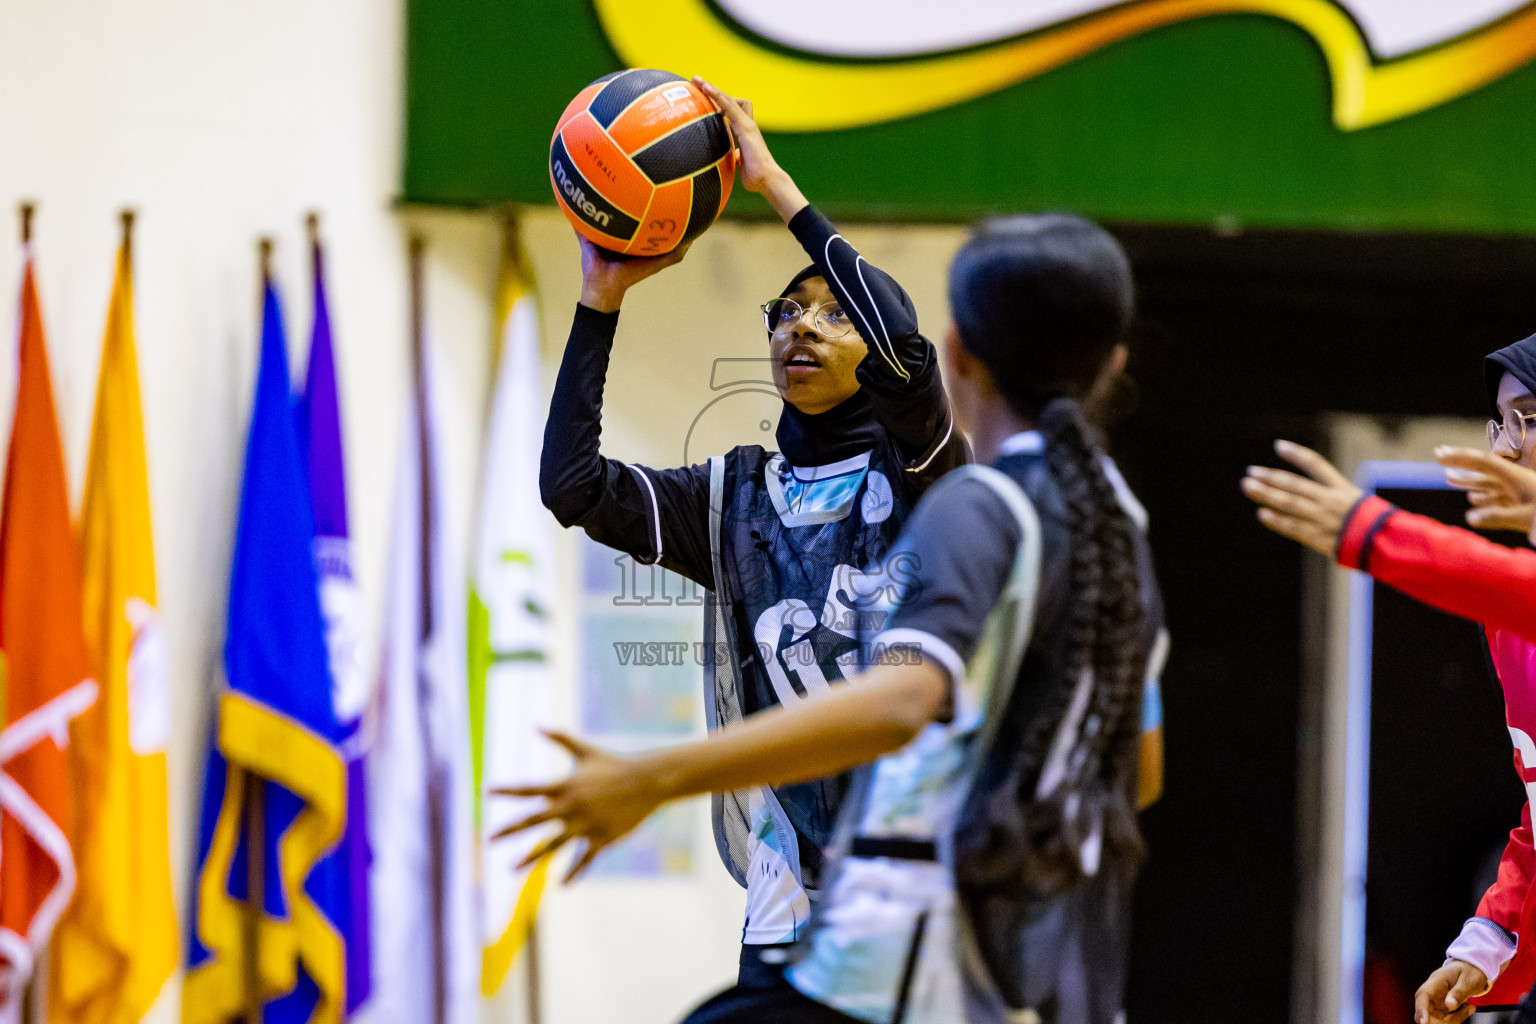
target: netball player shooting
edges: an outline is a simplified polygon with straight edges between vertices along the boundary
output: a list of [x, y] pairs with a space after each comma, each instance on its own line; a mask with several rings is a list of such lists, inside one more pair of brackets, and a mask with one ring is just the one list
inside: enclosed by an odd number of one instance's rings
[[[599, 453], [602, 388], [626, 290], [683, 258], [682, 250], [660, 257], [612, 261], [581, 237], [583, 285], [546, 426], [540, 481], [543, 502], [564, 526], [580, 526], [595, 540], [696, 581], [709, 591], [705, 614], [705, 693], [712, 728], [778, 705], [797, 706], [837, 684], [860, 660], [860, 634], [872, 610], [859, 604], [887, 593], [886, 558], [909, 511], [929, 483], [966, 460], [964, 441], [952, 428], [935, 348], [919, 331], [913, 304], [897, 282], [866, 261], [805, 198], [772, 156], [747, 104], [695, 80], [729, 121], [740, 150], [741, 184], [766, 198], [813, 261], [763, 308], [775, 384], [785, 403], [776, 430], [779, 452], [744, 445], [697, 465], [665, 469], [619, 463]], [[715, 801], [715, 826], [722, 859], [747, 890], [741, 980], [770, 978], [779, 968], [761, 953], [799, 938], [811, 911], [806, 889], [817, 885], [822, 857], [847, 780], [811, 774], [776, 787], [726, 794]]]
[[736, 986], [696, 1010], [690, 1024], [846, 1024], [851, 1021], [945, 1024], [1032, 1019], [1054, 1024], [1110, 1024], [1119, 1016], [1125, 971], [1131, 891], [1141, 851], [1135, 815], [1142, 688], [1162, 615], [1146, 542], [1078, 404], [1124, 364], [1123, 338], [1134, 307], [1129, 263], [1113, 238], [1084, 220], [1055, 214], [983, 224], [957, 256], [949, 279], [956, 334], [946, 349], [951, 393], [984, 466], [959, 468], [927, 492], [898, 544], [914, 576], [874, 647], [901, 653], [799, 710], [769, 709], [706, 740], [628, 759], [552, 733], [577, 759], [573, 775], [555, 784], [509, 790], [509, 795], [546, 798], [549, 805], [507, 832], [558, 822], [533, 857], [583, 839], [577, 871], [666, 800], [757, 785], [789, 786], [868, 762], [843, 805], [826, 894], [790, 970], [758, 987]]

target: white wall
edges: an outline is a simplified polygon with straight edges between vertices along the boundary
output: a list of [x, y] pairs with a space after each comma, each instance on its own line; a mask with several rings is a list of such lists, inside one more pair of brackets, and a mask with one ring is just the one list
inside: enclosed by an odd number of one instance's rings
[[[170, 762], [172, 849], [184, 929], [211, 692], [221, 642], [227, 571], [257, 342], [256, 238], [273, 235], [293, 360], [304, 359], [310, 315], [302, 220], [308, 210], [319, 210], [328, 247], [331, 306], [338, 356], [352, 526], [370, 650], [376, 650], [390, 487], [405, 391], [407, 328], [405, 238], [419, 229], [429, 244], [428, 314], [444, 380], [449, 522], [464, 551], [489, 374], [498, 227], [489, 215], [392, 211], [400, 160], [402, 8], [379, 0], [213, 4], [200, 1], [0, 0], [0, 317], [12, 318], [20, 267], [11, 212], [23, 198], [38, 203], [34, 247], [74, 501], [82, 484], [100, 342], [122, 206], [136, 207], [137, 319], [162, 609], [169, 648], [174, 713]], [[717, 864], [700, 812], [693, 878], [650, 882], [596, 882], [549, 894], [542, 922], [544, 1021], [561, 1024], [661, 1024], [733, 978], [742, 895]], [[706, 235], [683, 265], [638, 288], [625, 308], [608, 395], [605, 441], [614, 456], [671, 465], [681, 459], [687, 426], [711, 398], [709, 364], [714, 355], [757, 357], [764, 346], [755, 308], [806, 261], [781, 227], [724, 225]], [[854, 230], [867, 255], [906, 282], [935, 337], [943, 328], [942, 270], [959, 237], [952, 228]], [[544, 341], [551, 379], [579, 287], [575, 243], [557, 213], [539, 209], [524, 217], [524, 233], [542, 291]], [[752, 424], [709, 420], [708, 451], [764, 437]], [[574, 615], [564, 614], [559, 665], [574, 715]], [[487, 1020], [522, 1020], [521, 978], [488, 1007]], [[0, 358], [0, 433], [8, 431], [14, 357]], [[152, 1016], [162, 1022], [179, 1017], [174, 982]], [[566, 608], [576, 584], [567, 571]]]

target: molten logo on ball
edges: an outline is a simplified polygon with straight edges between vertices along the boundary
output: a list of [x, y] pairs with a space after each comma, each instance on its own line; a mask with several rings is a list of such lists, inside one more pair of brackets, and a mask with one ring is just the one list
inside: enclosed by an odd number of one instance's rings
[[590, 220], [605, 227], [610, 223], [610, 216], [605, 212], [601, 211], [588, 199], [579, 185], [572, 181], [563, 163], [556, 159], [553, 163], [554, 174], [568, 201]]

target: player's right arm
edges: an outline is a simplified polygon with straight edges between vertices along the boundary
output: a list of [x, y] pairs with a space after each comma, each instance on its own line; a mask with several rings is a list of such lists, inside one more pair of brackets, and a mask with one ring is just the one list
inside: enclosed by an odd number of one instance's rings
[[707, 528], [709, 481], [704, 465], [658, 470], [603, 457], [600, 450], [602, 396], [621, 304], [628, 287], [682, 259], [682, 253], [620, 262], [605, 260], [591, 243], [582, 237], [583, 289], [557, 379], [545, 431], [540, 468], [540, 499], [564, 527], [580, 526], [597, 542], [627, 553], [643, 564], [659, 563], [710, 589], [714, 586]]
[[744, 189], [763, 195], [805, 250], [870, 350], [855, 372], [877, 415], [907, 461], [906, 474], [911, 493], [918, 496], [948, 471], [971, 460], [965, 438], [956, 431], [941, 378], [937, 348], [920, 332], [914, 304], [896, 280], [864, 259], [848, 240], [808, 201], [788, 173], [774, 159], [754, 119], [750, 101], [728, 96], [702, 78], [694, 81], [722, 111], [732, 126], [741, 154], [740, 174]]

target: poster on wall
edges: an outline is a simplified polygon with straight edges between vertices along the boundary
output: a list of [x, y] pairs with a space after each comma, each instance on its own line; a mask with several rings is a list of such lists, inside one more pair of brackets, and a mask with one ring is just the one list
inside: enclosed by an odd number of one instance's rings
[[[704, 734], [702, 671], [697, 659], [702, 641], [703, 592], [698, 585], [658, 566], [639, 564], [632, 557], [593, 541], [578, 533], [581, 571], [580, 659], [578, 679], [580, 733], [598, 745], [624, 753], [675, 743]], [[698, 837], [705, 832], [703, 804], [694, 801], [668, 805], [592, 863], [591, 877], [614, 879], [659, 878], [692, 874], [698, 862], [694, 851]]]
[[[731, 93], [752, 99], [775, 152], [811, 198], [838, 216], [955, 220], [1015, 209], [1066, 208], [1110, 220], [1517, 233], [1536, 230], [1536, 191], [1528, 186], [1536, 139], [1526, 128], [1536, 103], [1536, 3], [1513, 0], [980, 0], [553, 0], [516, 4], [482, 0], [446, 5], [411, 0], [404, 196], [413, 201], [464, 204], [549, 203], [548, 144], [557, 115], [583, 85], [623, 67], [654, 67], [708, 77]], [[757, 196], [733, 193], [726, 213], [750, 216], [767, 212]]]

